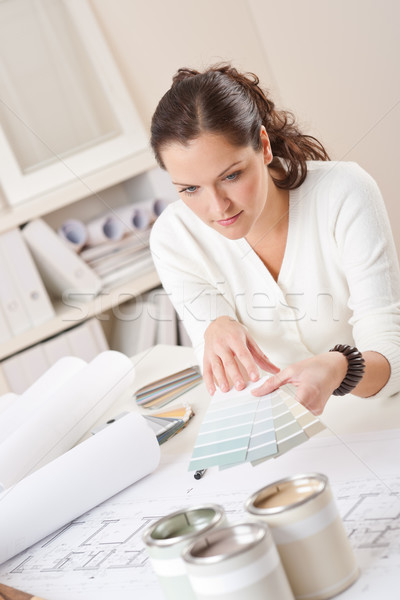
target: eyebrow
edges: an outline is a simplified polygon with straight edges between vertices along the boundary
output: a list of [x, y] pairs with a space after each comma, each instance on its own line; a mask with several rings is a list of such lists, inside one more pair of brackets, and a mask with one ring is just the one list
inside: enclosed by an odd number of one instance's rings
[[[241, 160], [233, 163], [223, 170], [217, 177], [221, 177], [222, 176], [231, 169], [235, 166], [241, 163], [242, 162]], [[191, 184], [185, 183], [171, 182], [175, 185], [184, 186], [190, 186], [194, 184]]]

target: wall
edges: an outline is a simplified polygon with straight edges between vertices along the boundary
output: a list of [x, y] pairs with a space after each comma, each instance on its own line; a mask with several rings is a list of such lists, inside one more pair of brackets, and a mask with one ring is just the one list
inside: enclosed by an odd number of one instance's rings
[[294, 111], [307, 130], [321, 139], [334, 159], [356, 160], [374, 176], [382, 190], [391, 219], [397, 245], [400, 251], [400, 212], [396, 189], [398, 166], [397, 135], [400, 129], [400, 80], [398, 76], [399, 37], [396, 30], [400, 15], [400, 5], [394, 0], [388, 0], [378, 3], [373, 0], [336, 0], [332, 2], [317, 0], [282, 0], [278, 2], [271, 0], [184, 0], [90, 0], [142, 117], [147, 126], [159, 98], [169, 87], [172, 75], [180, 65], [199, 67], [220, 60], [231, 60], [237, 67], [256, 72], [265, 87], [269, 88], [281, 105]]

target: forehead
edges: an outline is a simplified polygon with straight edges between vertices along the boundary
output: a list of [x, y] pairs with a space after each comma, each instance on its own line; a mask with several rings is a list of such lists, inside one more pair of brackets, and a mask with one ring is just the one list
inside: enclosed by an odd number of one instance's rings
[[170, 144], [163, 149], [161, 156], [165, 166], [173, 181], [179, 183], [194, 183], [210, 177], [216, 177], [232, 164], [246, 160], [255, 152], [251, 146], [240, 147], [232, 145], [225, 136], [215, 134], [205, 133], [185, 144], [175, 143]]

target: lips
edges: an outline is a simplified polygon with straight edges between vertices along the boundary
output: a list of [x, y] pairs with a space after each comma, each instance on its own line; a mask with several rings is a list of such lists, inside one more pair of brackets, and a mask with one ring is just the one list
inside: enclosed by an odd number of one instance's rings
[[225, 226], [223, 227], [231, 225], [236, 222], [238, 218], [239, 218], [243, 211], [240, 211], [240, 212], [233, 216], [227, 219], [219, 220], [216, 222], [220, 225]]

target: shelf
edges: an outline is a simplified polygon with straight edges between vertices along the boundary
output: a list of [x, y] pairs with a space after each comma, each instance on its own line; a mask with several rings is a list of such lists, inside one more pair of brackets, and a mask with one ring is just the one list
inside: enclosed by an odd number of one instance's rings
[[[99, 294], [93, 301], [86, 303], [70, 302], [68, 309], [60, 300], [55, 307], [56, 316], [52, 319], [35, 328], [30, 329], [0, 345], [0, 360], [27, 348], [90, 318], [104, 313], [139, 295], [161, 284], [155, 269], [145, 274], [108, 292]], [[103, 315], [104, 320], [108, 315]]]
[[108, 167], [89, 174], [83, 178], [78, 178], [72, 183], [61, 188], [53, 189], [47, 193], [13, 207], [5, 207], [0, 209], [0, 233], [68, 205], [135, 176], [156, 166], [156, 163], [150, 148], [125, 160], [113, 164]]

